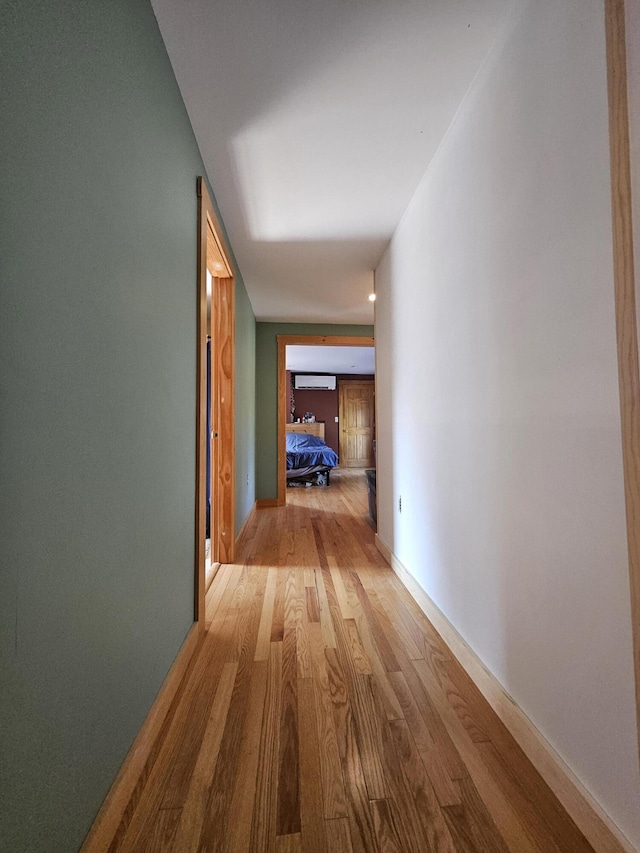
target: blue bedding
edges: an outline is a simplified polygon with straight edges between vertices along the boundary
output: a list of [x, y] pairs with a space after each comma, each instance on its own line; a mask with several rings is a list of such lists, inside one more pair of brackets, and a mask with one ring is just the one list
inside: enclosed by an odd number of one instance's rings
[[323, 440], [315, 436], [301, 433], [286, 433], [286, 460], [287, 470], [324, 466], [328, 468], [332, 468], [338, 466], [338, 457], [334, 450], [327, 446]]

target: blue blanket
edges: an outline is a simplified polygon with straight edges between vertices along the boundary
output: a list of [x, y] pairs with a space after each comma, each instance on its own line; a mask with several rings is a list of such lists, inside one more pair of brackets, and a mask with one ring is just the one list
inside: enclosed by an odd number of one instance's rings
[[287, 470], [320, 466], [331, 468], [338, 466], [338, 457], [334, 450], [327, 446], [323, 440], [315, 436], [301, 433], [287, 433], [286, 438], [286, 444]]

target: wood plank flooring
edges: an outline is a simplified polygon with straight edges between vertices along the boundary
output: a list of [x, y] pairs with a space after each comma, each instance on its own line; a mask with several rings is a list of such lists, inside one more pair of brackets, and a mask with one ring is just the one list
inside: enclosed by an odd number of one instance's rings
[[237, 564], [222, 566], [207, 593], [207, 632], [193, 660], [110, 850], [114, 853], [149, 851], [226, 851], [331, 853], [457, 851], [536, 853], [581, 853], [592, 849], [376, 549], [367, 514], [366, 482], [362, 471], [334, 471], [330, 486], [287, 490], [287, 507], [258, 510], [248, 529]]

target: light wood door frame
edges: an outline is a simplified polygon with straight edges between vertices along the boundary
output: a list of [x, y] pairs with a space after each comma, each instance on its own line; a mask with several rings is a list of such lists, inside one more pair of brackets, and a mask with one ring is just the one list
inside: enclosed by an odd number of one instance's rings
[[329, 346], [375, 346], [374, 337], [345, 336], [277, 335], [278, 365], [277, 369], [278, 385], [277, 391], [278, 401], [277, 411], [278, 425], [277, 433], [278, 449], [277, 457], [278, 473], [278, 485], [277, 506], [283, 506], [286, 502], [286, 443], [285, 432], [287, 408], [286, 389], [286, 347], [290, 345]]
[[[224, 239], [223, 231], [214, 209], [203, 178], [197, 179], [198, 211], [197, 399], [196, 404], [196, 507], [195, 530], [196, 539], [195, 592], [195, 618], [204, 632], [205, 598], [205, 549], [207, 508], [206, 497], [206, 471], [207, 441], [211, 441], [211, 513], [216, 515], [211, 520], [211, 562], [231, 562], [234, 557], [235, 444], [234, 397], [235, 371], [235, 292], [233, 268], [229, 260], [231, 256]], [[207, 435], [207, 336], [211, 336], [211, 427], [213, 439]], [[211, 297], [207, 293], [207, 269], [213, 277]]]
[[638, 740], [640, 750], [640, 378], [635, 286], [632, 208], [632, 196], [626, 53], [625, 0], [605, 0], [610, 150], [615, 305], [625, 498], [635, 679]]
[[[346, 451], [347, 444], [344, 425], [345, 419], [344, 391], [351, 386], [358, 385], [370, 385], [373, 390], [373, 397], [371, 403], [371, 441], [375, 440], [375, 425], [376, 421], [375, 404], [375, 380], [341, 380], [338, 387], [339, 415], [339, 456], [342, 461], [348, 459], [348, 455]], [[371, 445], [371, 451], [368, 465], [362, 467], [370, 467], [373, 463], [373, 445]], [[348, 467], [345, 463], [344, 467]]]

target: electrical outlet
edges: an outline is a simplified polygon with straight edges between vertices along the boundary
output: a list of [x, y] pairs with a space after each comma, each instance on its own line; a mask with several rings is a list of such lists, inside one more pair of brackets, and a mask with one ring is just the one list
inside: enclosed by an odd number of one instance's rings
[[398, 501], [398, 510], [400, 514], [402, 511], [402, 497], [400, 494]]
[[249, 485], [249, 474], [247, 471], [246, 478], [246, 482], [247, 488]]
[[338, 423], [339, 421], [339, 417], [337, 416], [335, 416], [335, 423]]

